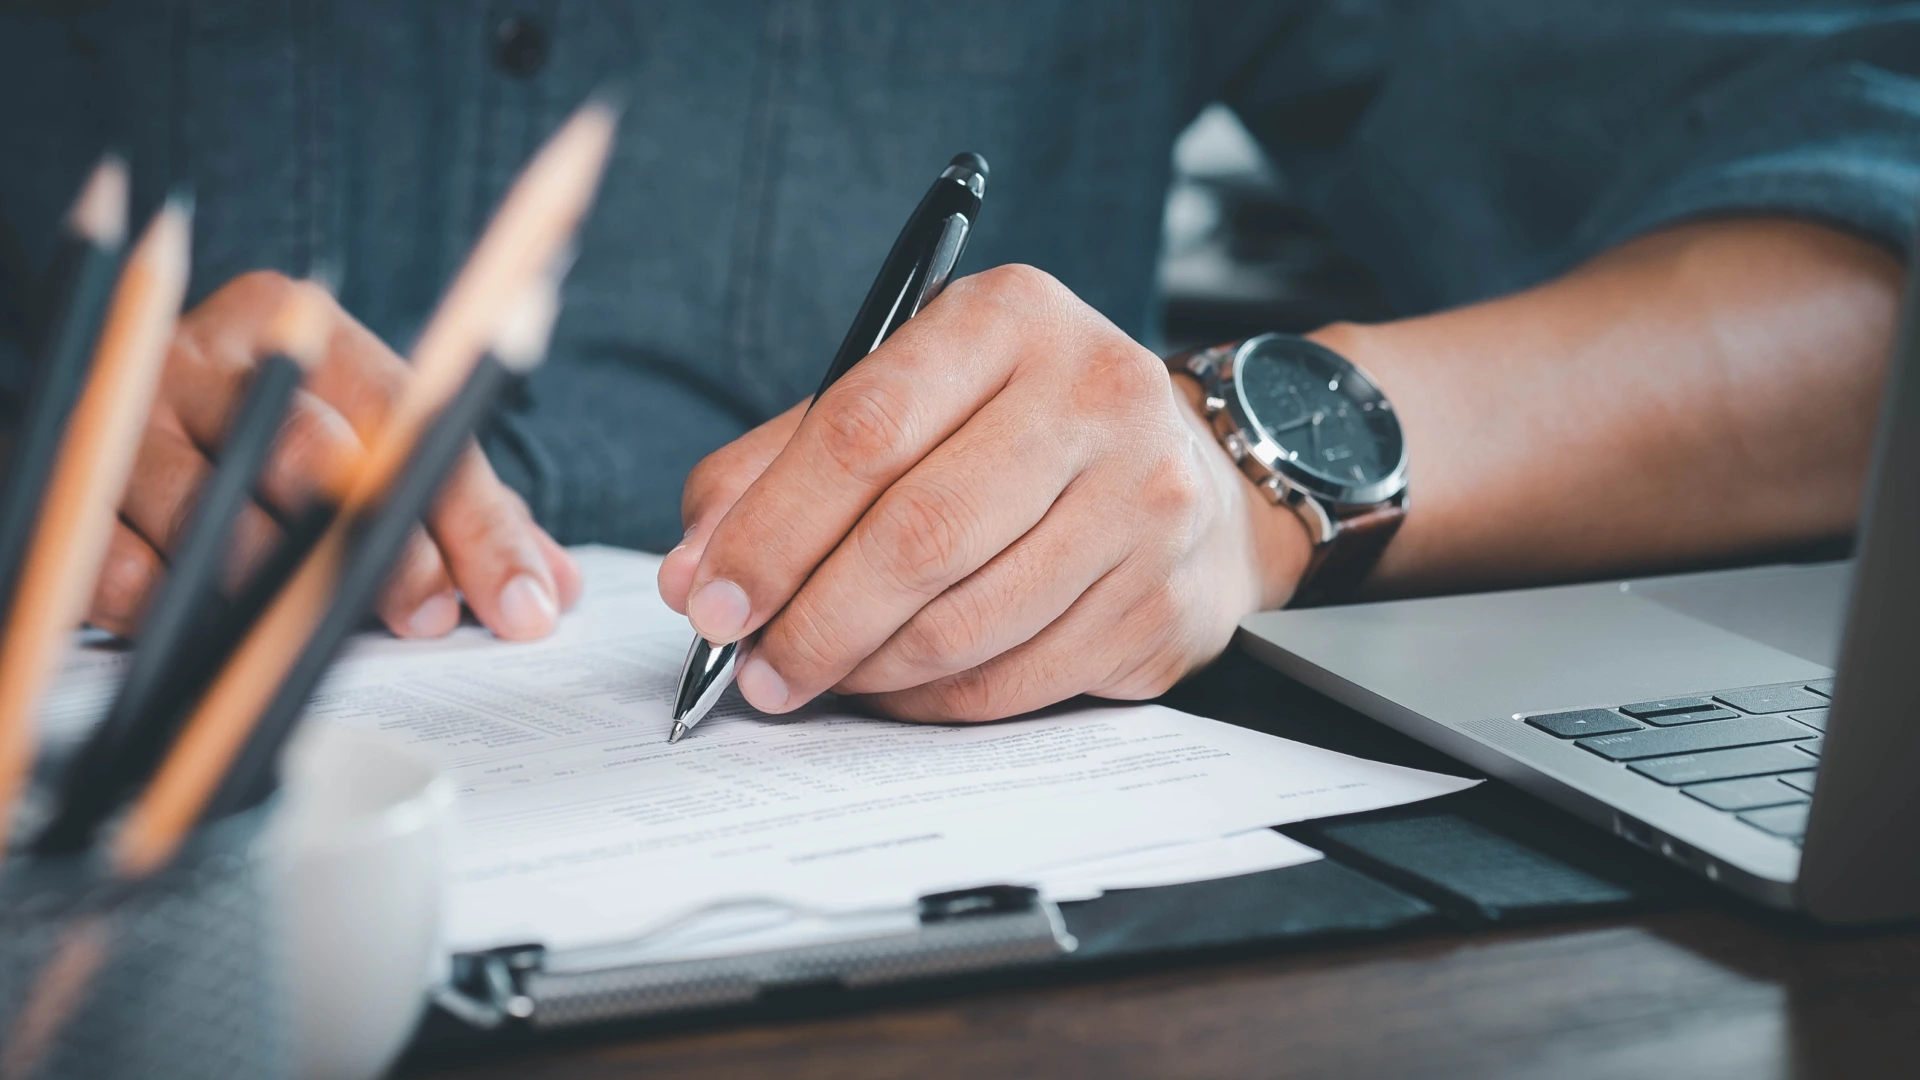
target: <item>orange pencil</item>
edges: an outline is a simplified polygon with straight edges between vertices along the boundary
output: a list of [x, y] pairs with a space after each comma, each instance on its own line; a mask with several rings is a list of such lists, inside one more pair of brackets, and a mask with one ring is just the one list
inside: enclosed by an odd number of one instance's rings
[[351, 526], [359, 511], [376, 502], [407, 460], [423, 428], [464, 382], [497, 330], [503, 312], [542, 276], [566, 247], [589, 206], [611, 146], [618, 114], [598, 99], [582, 107], [547, 143], [518, 179], [424, 331], [413, 354], [413, 376], [361, 459], [336, 519], [229, 660], [193, 712], [156, 776], [134, 805], [113, 844], [113, 865], [122, 876], [139, 877], [163, 865], [183, 842], [327, 610], [349, 548]]
[[191, 207], [189, 199], [175, 195], [152, 221], [119, 278], [89, 377], [63, 437], [36, 528], [23, 561], [0, 645], [0, 844], [8, 834], [11, 814], [29, 769], [36, 711], [84, 615], [157, 388], [166, 351], [184, 294], [189, 268]]

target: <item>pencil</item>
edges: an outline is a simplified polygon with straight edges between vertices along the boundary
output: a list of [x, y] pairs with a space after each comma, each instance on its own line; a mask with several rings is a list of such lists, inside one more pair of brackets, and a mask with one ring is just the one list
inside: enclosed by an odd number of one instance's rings
[[0, 611], [6, 610], [46, 487], [47, 478], [98, 339], [101, 320], [112, 291], [127, 228], [128, 175], [124, 162], [109, 153], [95, 167], [71, 210], [49, 271], [46, 295], [48, 318], [35, 345], [36, 362], [21, 424], [10, 453], [4, 492], [0, 494]]
[[543, 359], [557, 305], [557, 274], [530, 288], [521, 301], [506, 314], [492, 350], [482, 357], [462, 388], [424, 431], [407, 463], [383, 497], [351, 525], [351, 548], [329, 609], [285, 681], [281, 684], [203, 815], [202, 824], [248, 809], [272, 793], [277, 785], [277, 767], [281, 751], [296, 728], [312, 692], [349, 636], [363, 622], [421, 515], [438, 492], [508, 378], [529, 371]]
[[92, 369], [61, 442], [38, 523], [27, 549], [0, 641], [0, 838], [4, 838], [30, 762], [35, 712], [86, 609], [155, 393], [188, 276], [191, 210], [189, 199], [176, 194], [168, 200], [132, 253], [116, 287]]
[[49, 855], [81, 850], [127, 793], [151, 773], [190, 701], [217, 669], [226, 652], [208, 636], [225, 607], [216, 582], [231, 549], [233, 528], [266, 464], [304, 370], [317, 365], [326, 340], [325, 294], [318, 285], [298, 288], [267, 330], [272, 352], [256, 371], [222, 443], [216, 468], [206, 482], [180, 544], [170, 556], [170, 570], [142, 627], [139, 643], [111, 707], [61, 778], [53, 819], [33, 843], [36, 854]]
[[114, 866], [124, 876], [141, 876], [165, 863], [185, 838], [323, 619], [346, 562], [350, 522], [388, 490], [428, 421], [449, 400], [475, 366], [508, 305], [554, 262], [583, 218], [607, 158], [617, 118], [611, 105], [596, 99], [578, 110], [523, 171], [424, 331], [414, 352], [414, 373], [362, 458], [336, 519], [237, 648], [196, 707], [151, 783], [139, 796], [113, 844]]

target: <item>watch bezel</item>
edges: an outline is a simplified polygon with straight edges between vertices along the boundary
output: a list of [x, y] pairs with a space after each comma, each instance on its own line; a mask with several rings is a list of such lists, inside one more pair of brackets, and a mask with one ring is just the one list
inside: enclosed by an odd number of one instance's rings
[[1396, 413], [1392, 419], [1400, 435], [1400, 453], [1394, 468], [1381, 479], [1363, 484], [1341, 484], [1308, 470], [1268, 436], [1263, 426], [1254, 420], [1244, 400], [1238, 378], [1243, 365], [1256, 351], [1273, 346], [1318, 350], [1335, 360], [1370, 389], [1376, 400], [1391, 405], [1379, 385], [1366, 371], [1335, 351], [1312, 341], [1285, 334], [1269, 333], [1246, 339], [1214, 370], [1217, 386], [1214, 392], [1240, 434], [1248, 456], [1293, 487], [1343, 507], [1375, 505], [1393, 499], [1405, 490], [1409, 454], [1405, 437]]

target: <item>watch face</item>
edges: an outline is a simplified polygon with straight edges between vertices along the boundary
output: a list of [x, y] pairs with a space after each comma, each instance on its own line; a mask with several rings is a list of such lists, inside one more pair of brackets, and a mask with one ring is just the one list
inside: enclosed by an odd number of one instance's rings
[[1386, 399], [1364, 374], [1332, 351], [1294, 338], [1272, 338], [1243, 353], [1234, 379], [1242, 408], [1263, 436], [1280, 449], [1281, 460], [1327, 488], [1326, 493], [1343, 497], [1387, 480], [1401, 467], [1404, 446], [1398, 421]]

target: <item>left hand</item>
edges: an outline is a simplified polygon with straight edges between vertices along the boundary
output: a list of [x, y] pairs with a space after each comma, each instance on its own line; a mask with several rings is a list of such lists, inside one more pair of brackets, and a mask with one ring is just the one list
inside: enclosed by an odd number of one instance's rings
[[987, 720], [1018, 714], [1083, 693], [1118, 699], [1152, 698], [1223, 651], [1243, 614], [1285, 603], [1307, 559], [1306, 532], [1291, 514], [1268, 504], [1230, 462], [1164, 365], [1051, 277], [1029, 267], [1005, 266], [962, 279], [828, 390], [810, 414], [803, 402], [706, 458], [689, 477], [682, 504], [689, 532], [659, 571], [661, 595], [711, 641], [726, 642], [759, 632], [743, 654], [737, 683], [749, 702], [765, 712], [788, 712], [829, 689], [860, 696], [884, 714], [920, 720]]

